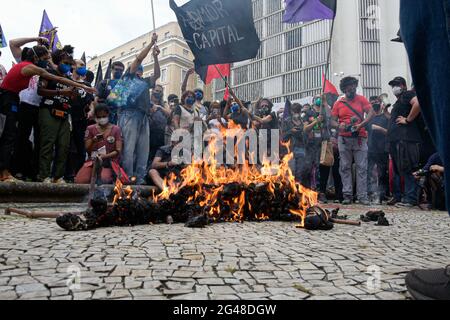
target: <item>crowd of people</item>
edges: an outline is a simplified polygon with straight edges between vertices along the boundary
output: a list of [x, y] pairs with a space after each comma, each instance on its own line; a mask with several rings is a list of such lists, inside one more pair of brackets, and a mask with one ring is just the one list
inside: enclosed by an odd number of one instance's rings
[[[432, 209], [445, 209], [444, 182], [444, 168], [434, 148], [421, 115], [420, 105], [413, 89], [408, 89], [405, 78], [397, 77], [389, 83], [397, 100], [392, 106], [383, 96], [366, 97], [357, 94], [358, 80], [352, 77], [342, 78], [340, 85], [342, 96], [318, 95], [308, 104], [288, 103], [286, 108], [275, 112], [271, 99], [261, 98], [256, 103], [242, 102], [230, 89], [230, 97], [222, 101], [205, 102], [203, 90], [187, 88], [189, 78], [195, 71], [191, 68], [187, 73], [181, 88], [181, 98], [173, 93], [166, 94], [163, 87], [156, 83], [160, 76], [158, 37], [154, 33], [151, 43], [137, 56], [128, 69], [119, 61], [112, 62], [111, 79], [103, 80], [93, 87], [94, 74], [86, 68], [85, 62], [73, 57], [74, 48], [68, 45], [51, 53], [46, 38], [24, 38], [10, 41], [11, 50], [17, 62], [7, 74], [4, 70], [0, 79], [0, 106], [4, 121], [0, 142], [0, 182], [7, 183], [30, 181], [61, 184], [68, 183], [88, 184], [97, 158], [102, 166], [100, 182], [108, 185], [118, 179], [125, 183], [152, 184], [163, 189], [163, 179], [171, 172], [179, 171], [179, 165], [171, 156], [173, 148], [179, 141], [172, 141], [172, 133], [179, 128], [193, 133], [194, 123], [200, 122], [206, 135], [214, 136], [232, 122], [243, 129], [280, 129], [280, 147], [288, 142], [293, 156], [291, 164], [295, 177], [301, 184], [318, 192], [320, 202], [325, 203], [332, 199], [347, 205], [357, 202], [364, 205], [386, 203], [403, 207], [411, 207], [425, 203]], [[110, 97], [122, 79], [133, 81], [143, 89], [127, 105], [118, 107]], [[334, 166], [325, 165], [320, 162], [324, 143], [329, 141], [333, 144]], [[149, 54], [153, 54], [154, 70], [152, 77], [144, 77], [143, 61]], [[21, 48], [32, 42], [38, 42], [37, 46]]]

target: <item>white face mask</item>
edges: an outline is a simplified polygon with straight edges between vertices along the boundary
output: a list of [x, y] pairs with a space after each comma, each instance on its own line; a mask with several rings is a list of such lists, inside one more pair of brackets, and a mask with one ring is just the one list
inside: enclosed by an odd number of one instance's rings
[[403, 89], [401, 87], [397, 86], [396, 86], [392, 88], [392, 91], [395, 96], [399, 96], [403, 93]]
[[96, 120], [97, 124], [102, 125], [100, 126], [104, 126], [108, 124], [109, 122], [109, 118], [105, 117], [107, 118], [97, 118]]

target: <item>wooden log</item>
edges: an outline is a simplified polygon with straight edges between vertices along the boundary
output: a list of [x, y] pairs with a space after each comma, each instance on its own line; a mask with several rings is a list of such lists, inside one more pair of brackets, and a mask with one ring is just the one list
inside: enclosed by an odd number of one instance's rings
[[[10, 216], [12, 212], [13, 213], [24, 216], [31, 219], [46, 218], [55, 219], [60, 216], [64, 214], [66, 212], [34, 212], [13, 208], [6, 208], [5, 211], [5, 215], [6, 215]], [[81, 212], [76, 212], [75, 215], [80, 215], [83, 213]]]

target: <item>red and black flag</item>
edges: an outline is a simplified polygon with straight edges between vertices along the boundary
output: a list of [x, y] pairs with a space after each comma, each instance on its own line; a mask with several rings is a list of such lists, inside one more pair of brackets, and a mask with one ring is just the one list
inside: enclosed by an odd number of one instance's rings
[[200, 77], [203, 82], [207, 85], [211, 83], [213, 79], [229, 78], [230, 76], [231, 68], [230, 64], [223, 64], [221, 65], [200, 66], [196, 66], [196, 72]]

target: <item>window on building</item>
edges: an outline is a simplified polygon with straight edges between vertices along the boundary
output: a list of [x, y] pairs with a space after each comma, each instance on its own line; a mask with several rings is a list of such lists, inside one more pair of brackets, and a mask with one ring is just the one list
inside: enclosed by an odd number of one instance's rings
[[183, 82], [186, 76], [187, 72], [187, 70], [182, 69], [181, 72], [181, 82]]
[[134, 46], [133, 48], [130, 49], [130, 52], [134, 52], [135, 50]]
[[185, 49], [183, 49], [183, 54], [184, 56], [188, 56], [189, 55], [189, 51]]
[[167, 54], [167, 48], [163, 48], [165, 49], [162, 49], [162, 56], [166, 56]]
[[160, 78], [161, 82], [165, 83], [166, 82], [168, 81], [167, 76], [167, 69], [162, 69], [161, 72], [161, 76]]
[[286, 33], [285, 35], [286, 41], [285, 39], [286, 46], [286, 50], [289, 50], [300, 47], [302, 43], [302, 32], [301, 28], [297, 28]]
[[144, 49], [147, 45], [147, 42], [144, 42], [143, 45]]
[[125, 54], [125, 52], [121, 52], [121, 53], [122, 58]]
[[166, 32], [164, 35], [165, 40], [166, 39], [169, 38], [170, 34], [170, 32]]

